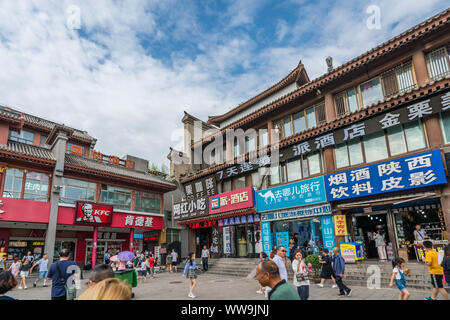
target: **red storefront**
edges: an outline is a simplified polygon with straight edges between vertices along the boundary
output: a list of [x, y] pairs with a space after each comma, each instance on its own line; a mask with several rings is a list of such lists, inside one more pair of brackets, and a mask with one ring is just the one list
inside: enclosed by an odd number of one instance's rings
[[[75, 205], [60, 205], [58, 210], [57, 231], [57, 245], [54, 251], [58, 251], [59, 246], [72, 249], [74, 253], [74, 260], [79, 263], [86, 263], [88, 259], [100, 263], [105, 250], [109, 249], [122, 251], [127, 250], [133, 250], [134, 231], [161, 231], [163, 227], [163, 216], [159, 214], [151, 214], [126, 211], [114, 210], [113, 206], [84, 202], [80, 202]], [[0, 228], [0, 236], [1, 252], [7, 255], [8, 260], [17, 255], [23, 255], [27, 250], [37, 255], [41, 254], [44, 246], [45, 236], [50, 213], [50, 203], [27, 200], [4, 198], [0, 198], [1, 202], [0, 209], [0, 220], [5, 228]], [[100, 256], [95, 259], [95, 248]], [[91, 216], [86, 218], [86, 214]], [[14, 246], [10, 246], [11, 242]]]

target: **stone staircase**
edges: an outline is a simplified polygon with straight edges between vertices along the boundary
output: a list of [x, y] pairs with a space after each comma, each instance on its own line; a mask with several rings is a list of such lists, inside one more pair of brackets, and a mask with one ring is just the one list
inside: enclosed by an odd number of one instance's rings
[[[344, 283], [350, 287], [353, 286], [358, 286], [367, 287], [369, 277], [373, 277], [375, 271], [370, 268], [379, 268], [381, 277], [380, 278], [380, 286], [383, 288], [388, 288], [392, 273], [392, 262], [387, 262], [383, 263], [376, 261], [363, 261], [356, 264], [346, 264], [345, 271], [345, 276]], [[424, 263], [412, 262], [408, 262], [406, 266], [411, 272], [406, 277], [407, 288], [418, 290], [431, 290], [432, 288], [430, 276], [427, 268]], [[369, 281], [369, 283], [374, 283], [374, 281]], [[396, 288], [395, 283], [393, 288]]]
[[[210, 260], [208, 274], [227, 276], [232, 277], [247, 278], [253, 278], [256, 273], [256, 267], [260, 260], [259, 259], [243, 258], [223, 258], [219, 259], [214, 259], [214, 262], [212, 263], [212, 259]], [[201, 267], [201, 260], [199, 265]]]

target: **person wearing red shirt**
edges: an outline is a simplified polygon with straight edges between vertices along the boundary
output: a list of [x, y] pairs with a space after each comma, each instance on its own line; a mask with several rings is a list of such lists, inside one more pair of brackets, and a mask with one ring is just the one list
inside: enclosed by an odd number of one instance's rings
[[154, 273], [155, 259], [153, 257], [152, 253], [149, 257], [148, 261], [150, 268], [150, 274], [152, 278], [156, 278], [154, 277]]

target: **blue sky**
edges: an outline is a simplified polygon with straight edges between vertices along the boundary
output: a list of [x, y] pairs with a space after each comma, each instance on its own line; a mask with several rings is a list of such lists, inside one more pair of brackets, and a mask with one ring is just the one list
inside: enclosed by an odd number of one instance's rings
[[[97, 149], [106, 154], [126, 155], [130, 154], [142, 157], [159, 164], [169, 162], [166, 158], [170, 146], [180, 147], [182, 132], [181, 119], [185, 110], [205, 121], [209, 115], [222, 114], [277, 82], [295, 68], [300, 58], [312, 80], [326, 72], [325, 58], [332, 55], [335, 67], [342, 64], [439, 12], [447, 8], [447, 2], [440, 0], [416, 1], [406, 0], [390, 1], [384, 0], [370, 1], [242, 0], [238, 1], [186, 0], [116, 0], [2, 0], [0, 4], [0, 88], [0, 103], [87, 131], [98, 139]], [[367, 9], [371, 4], [380, 7], [381, 29], [367, 28]], [[80, 10], [81, 29], [74, 30], [66, 26], [72, 17], [71, 4]]]

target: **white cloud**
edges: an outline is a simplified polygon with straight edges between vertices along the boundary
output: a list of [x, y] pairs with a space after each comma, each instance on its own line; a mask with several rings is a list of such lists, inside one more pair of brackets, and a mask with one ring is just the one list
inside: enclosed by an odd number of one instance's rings
[[[296, 0], [300, 19], [293, 25], [280, 18], [274, 34], [288, 45], [281, 47], [275, 44], [263, 47], [246, 33], [233, 33], [234, 27], [249, 27], [255, 24], [258, 11], [266, 2], [254, 0], [236, 1], [220, 17], [217, 30], [206, 30], [202, 28], [196, 5], [187, 1], [130, 0], [126, 1], [50, 0], [4, 0], [0, 4], [0, 103], [87, 131], [98, 140], [97, 149], [105, 153], [121, 155], [130, 154], [148, 159], [156, 163], [166, 162], [173, 131], [182, 127], [181, 120], [184, 110], [204, 120], [209, 115], [221, 114], [277, 82], [296, 66], [301, 58], [311, 78], [326, 72], [325, 56], [333, 55], [336, 66], [445, 8], [442, 1], [433, 0], [423, 3], [403, 0], [398, 2], [378, 1], [382, 9], [382, 29], [375, 31], [365, 29], [365, 7], [339, 4], [322, 10], [328, 2], [317, 5]], [[154, 45], [163, 45], [167, 40], [191, 42], [198, 52], [187, 56], [183, 50], [171, 50], [166, 60], [152, 54], [152, 50], [141, 46], [139, 36], [143, 32]], [[82, 33], [88, 33], [88, 38], [66, 28], [67, 17], [66, 9], [72, 3], [81, 8]]]

